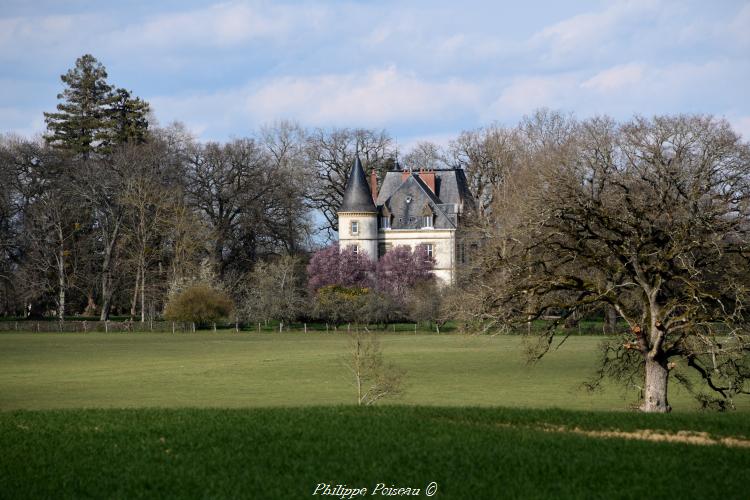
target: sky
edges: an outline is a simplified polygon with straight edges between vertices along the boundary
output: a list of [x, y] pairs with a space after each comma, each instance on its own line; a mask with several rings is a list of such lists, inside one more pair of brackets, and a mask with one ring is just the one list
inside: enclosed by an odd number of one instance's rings
[[623, 121], [637, 114], [708, 113], [726, 118], [747, 141], [750, 136], [750, 2], [722, 0], [528, 1], [244, 1], [208, 2], [185, 0], [113, 2], [107, 1], [0, 0], [0, 132], [31, 136], [44, 131], [43, 111], [53, 111], [63, 86], [59, 78], [82, 54], [91, 53], [107, 68], [110, 84], [126, 88], [149, 102], [160, 125], [181, 121], [198, 139], [222, 141], [254, 134], [262, 125], [289, 119], [308, 127], [361, 127], [387, 130], [405, 150], [423, 139], [445, 145], [462, 131], [496, 123], [513, 125], [540, 106], [571, 113], [580, 118], [606, 114]]

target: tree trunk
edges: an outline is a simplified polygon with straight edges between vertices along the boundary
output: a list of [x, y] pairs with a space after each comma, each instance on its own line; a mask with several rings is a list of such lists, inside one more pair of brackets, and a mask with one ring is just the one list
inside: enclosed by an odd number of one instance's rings
[[139, 265], [141, 269], [140, 273], [141, 275], [141, 287], [140, 291], [141, 311], [141, 323], [145, 323], [145, 278], [146, 280], [145, 273], [146, 270], [145, 265], [145, 260], [142, 255]]
[[58, 295], [58, 318], [60, 322], [64, 322], [66, 295], [65, 256], [64, 239], [61, 226], [58, 226], [58, 233], [59, 243], [57, 261], [58, 284], [59, 288]]
[[672, 411], [667, 401], [667, 394], [669, 371], [665, 360], [653, 359], [646, 355], [645, 366], [645, 384], [643, 398], [640, 410], [646, 412], [666, 413]]
[[610, 305], [605, 305], [604, 326], [604, 334], [613, 334], [616, 332], [618, 316], [616, 309]]
[[120, 220], [117, 220], [112, 235], [106, 234], [104, 239], [106, 243], [104, 250], [104, 257], [102, 265], [102, 308], [100, 316], [100, 321], [107, 321], [110, 312], [113, 289], [112, 269], [114, 262], [115, 255], [114, 254], [119, 235]]
[[111, 305], [112, 287], [112, 278], [108, 263], [102, 273], [102, 307], [100, 315], [100, 321], [104, 321], [108, 320], [109, 313]]
[[131, 321], [135, 319], [137, 308], [138, 295], [140, 280], [140, 268], [137, 268], [137, 272], [136, 277], [134, 288], [133, 295], [131, 303], [130, 316]]
[[61, 244], [58, 261], [58, 284], [59, 288], [58, 295], [58, 318], [60, 322], [64, 321], [66, 302], [66, 294], [65, 271], [64, 250]]

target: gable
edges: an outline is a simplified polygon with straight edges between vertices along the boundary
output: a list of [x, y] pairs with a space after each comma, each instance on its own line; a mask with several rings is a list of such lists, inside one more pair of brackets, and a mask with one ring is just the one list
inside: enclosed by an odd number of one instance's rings
[[432, 215], [432, 226], [436, 229], [451, 229], [456, 227], [456, 214], [447, 213], [440, 201], [416, 175], [410, 175], [406, 180], [402, 182], [379, 207], [382, 215], [391, 215], [391, 229], [418, 229], [423, 227], [423, 217]]

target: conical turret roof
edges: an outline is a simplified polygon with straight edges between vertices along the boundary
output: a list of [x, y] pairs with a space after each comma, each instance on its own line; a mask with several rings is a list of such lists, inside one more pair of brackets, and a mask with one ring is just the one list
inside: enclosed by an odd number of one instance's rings
[[349, 175], [341, 206], [338, 212], [376, 212], [377, 210], [372, 198], [372, 194], [363, 169], [361, 163], [359, 156], [357, 156]]

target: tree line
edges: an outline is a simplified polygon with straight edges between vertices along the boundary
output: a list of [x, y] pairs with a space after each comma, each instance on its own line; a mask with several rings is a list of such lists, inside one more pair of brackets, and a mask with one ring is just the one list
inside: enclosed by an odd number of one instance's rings
[[[750, 146], [722, 119], [701, 115], [639, 117], [619, 123], [607, 116], [585, 119], [541, 109], [512, 126], [496, 124], [460, 133], [446, 148], [424, 141], [402, 156], [386, 131], [359, 129], [309, 129], [284, 121], [261, 128], [251, 136], [222, 143], [196, 141], [180, 124], [156, 127], [147, 102], [107, 83], [105, 70], [92, 56], [83, 56], [62, 79], [65, 88], [57, 112], [47, 114], [48, 133], [39, 140], [4, 136], [0, 148], [0, 314], [24, 317], [121, 314], [141, 319], [163, 315], [169, 303], [190, 288], [203, 287], [222, 295], [219, 310], [255, 320], [318, 318], [328, 321], [386, 322], [401, 318], [457, 321], [468, 328], [492, 333], [520, 327], [540, 334], [531, 358], [538, 358], [565, 339], [565, 327], [587, 318], [606, 318], [610, 337], [603, 349], [592, 387], [608, 376], [641, 389], [644, 411], [668, 411], [667, 388], [670, 379], [683, 384], [707, 407], [731, 407], [732, 398], [746, 392], [750, 371], [748, 329], [750, 289]], [[400, 163], [410, 168], [462, 168], [465, 172], [476, 203], [460, 222], [462, 242], [472, 249], [454, 284], [439, 289], [430, 278], [429, 263], [417, 249], [395, 249], [378, 262], [369, 262], [334, 246], [318, 250], [320, 240], [333, 237], [347, 176], [356, 154], [379, 177]]]
[[222, 143], [197, 141], [180, 123], [155, 127], [149, 104], [129, 91], [109, 84], [106, 69], [92, 55], [84, 55], [61, 78], [63, 86], [56, 112], [44, 113], [48, 131], [41, 138], [25, 138], [7, 134], [0, 141], [0, 315], [22, 317], [98, 316], [103, 320], [114, 314], [142, 320], [162, 314], [169, 298], [193, 283], [209, 283], [226, 290], [239, 302], [241, 285], [251, 271], [261, 278], [263, 266], [288, 255], [303, 265], [320, 241], [331, 240], [337, 228], [336, 213], [355, 154], [359, 154], [369, 167], [381, 173], [394, 166], [398, 148], [386, 131], [344, 128], [307, 130], [295, 123], [281, 122], [266, 126], [249, 136]]

